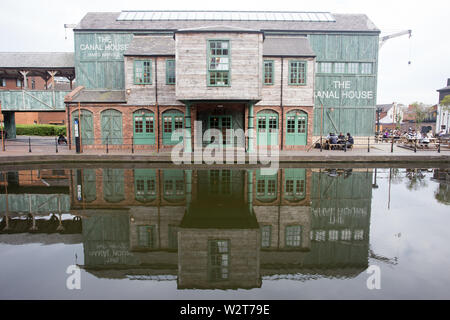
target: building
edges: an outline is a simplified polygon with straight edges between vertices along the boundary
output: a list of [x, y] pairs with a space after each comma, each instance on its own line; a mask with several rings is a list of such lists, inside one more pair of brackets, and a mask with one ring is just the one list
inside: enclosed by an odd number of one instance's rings
[[446, 134], [450, 134], [449, 124], [450, 126], [449, 119], [449, 106], [446, 106], [440, 105], [441, 101], [446, 97], [444, 96], [450, 95], [450, 78], [448, 78], [447, 81], [447, 86], [443, 88], [437, 90], [439, 93], [439, 98], [437, 110], [436, 121], [436, 133], [438, 133], [442, 131], [440, 130], [444, 130]]
[[[254, 150], [258, 148], [303, 149], [312, 144], [323, 134], [330, 132], [349, 132], [357, 138], [372, 136], [374, 132], [377, 76], [379, 31], [366, 15], [299, 12], [176, 11], [124, 11], [120, 13], [88, 13], [74, 29], [75, 47], [75, 65], [78, 88], [65, 98], [70, 140], [73, 140], [73, 122], [80, 117], [81, 138], [84, 148], [104, 148], [107, 144], [116, 148], [131, 148], [132, 144], [138, 148], [162, 150], [172, 148], [177, 142], [170, 139], [176, 129], [186, 129], [185, 143], [188, 149], [202, 143], [202, 136], [206, 129], [217, 129], [225, 134], [224, 144]], [[255, 137], [251, 133], [247, 138], [226, 136], [226, 129], [255, 129]], [[194, 128], [195, 121], [201, 121], [202, 128]]]

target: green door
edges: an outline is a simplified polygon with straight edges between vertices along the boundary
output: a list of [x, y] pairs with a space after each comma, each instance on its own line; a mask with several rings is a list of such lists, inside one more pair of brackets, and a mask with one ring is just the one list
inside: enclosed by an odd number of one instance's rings
[[262, 175], [259, 169], [256, 173], [256, 197], [258, 201], [265, 202], [271, 202], [277, 199], [277, 186], [278, 176], [277, 174], [271, 175]]
[[218, 195], [231, 195], [232, 191], [232, 170], [209, 170], [209, 190], [210, 194]]
[[101, 123], [102, 139], [102, 143], [105, 144], [108, 142], [108, 144], [113, 145], [122, 144], [122, 113], [116, 110], [111, 109], [101, 112]]
[[172, 141], [172, 134], [175, 130], [179, 129], [183, 129], [184, 127], [183, 121], [184, 115], [182, 112], [174, 110], [170, 111], [168, 111], [164, 113], [163, 114], [163, 144], [166, 145], [175, 145], [179, 143], [181, 141]]
[[175, 202], [179, 201], [184, 200], [185, 196], [185, 186], [184, 171], [176, 169], [169, 169], [163, 171], [163, 195], [165, 200]]
[[287, 114], [286, 123], [286, 145], [307, 145], [307, 123], [308, 117], [306, 113], [299, 111], [292, 111]]
[[285, 182], [284, 187], [284, 196], [286, 200], [293, 201], [299, 201], [304, 199], [306, 195], [306, 169], [284, 169], [284, 178]]
[[278, 114], [273, 111], [262, 111], [257, 114], [257, 142], [259, 146], [267, 146], [278, 145]]
[[135, 197], [137, 201], [144, 202], [150, 202], [155, 200], [157, 195], [156, 192], [156, 169], [134, 169], [135, 193]]
[[[84, 145], [90, 145], [94, 144], [93, 116], [91, 111], [85, 110], [81, 110], [81, 143]], [[73, 111], [72, 118], [73, 116], [72, 135], [73, 142], [75, 145], [75, 124], [74, 126], [75, 120], [79, 120], [79, 114], [78, 110], [74, 112]]]
[[104, 200], [111, 203], [115, 203], [123, 201], [125, 199], [124, 182], [124, 169], [118, 169], [104, 168], [103, 171], [103, 192]]
[[[209, 119], [209, 129], [217, 129], [222, 133], [223, 145], [224, 146], [231, 146], [232, 142], [232, 137], [231, 135], [227, 133], [227, 129], [232, 129], [232, 116], [230, 115], [219, 115], [217, 116], [210, 116]], [[213, 142], [212, 140], [211, 143]]]
[[134, 133], [133, 137], [135, 145], [155, 145], [155, 120], [154, 113], [150, 111], [146, 110], [140, 110], [135, 112], [133, 116], [134, 119], [133, 123]]

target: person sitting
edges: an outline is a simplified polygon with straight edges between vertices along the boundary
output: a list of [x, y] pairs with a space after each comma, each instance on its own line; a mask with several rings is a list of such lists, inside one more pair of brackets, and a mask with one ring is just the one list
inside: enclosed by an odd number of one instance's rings
[[[338, 144], [338, 137], [336, 135], [332, 134], [329, 139], [329, 143], [330, 145], [334, 145]], [[336, 146], [331, 146], [331, 149], [334, 149], [335, 147]]]
[[354, 138], [349, 134], [351, 133], [347, 133], [346, 149], [347, 148], [353, 148], [354, 142]]
[[342, 132], [340, 132], [338, 138], [338, 140], [345, 140], [345, 137]]
[[66, 137], [65, 139], [64, 135], [60, 134], [62, 135], [59, 135], [58, 140], [58, 144], [66, 144], [68, 143]]

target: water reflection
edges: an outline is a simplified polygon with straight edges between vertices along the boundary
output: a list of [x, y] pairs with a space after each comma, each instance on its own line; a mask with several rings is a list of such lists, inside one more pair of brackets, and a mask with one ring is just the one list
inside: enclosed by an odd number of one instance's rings
[[[83, 269], [99, 278], [116, 278], [177, 280], [178, 289], [199, 288], [203, 289], [260, 288], [264, 279], [335, 277], [346, 278], [355, 277], [368, 267], [369, 257], [377, 257], [370, 249], [369, 242], [371, 214], [372, 188], [377, 184], [373, 169], [317, 169], [289, 168], [267, 175], [259, 169], [237, 170], [124, 169], [93, 168], [66, 170], [35, 170], [4, 173], [0, 177], [0, 211], [4, 214], [0, 226], [0, 233], [59, 233], [63, 243], [65, 236], [84, 245]], [[449, 173], [445, 170], [434, 170], [433, 176], [441, 183], [435, 199], [449, 204]], [[422, 179], [417, 171], [406, 171], [407, 179]], [[74, 240], [74, 234], [80, 238]]]

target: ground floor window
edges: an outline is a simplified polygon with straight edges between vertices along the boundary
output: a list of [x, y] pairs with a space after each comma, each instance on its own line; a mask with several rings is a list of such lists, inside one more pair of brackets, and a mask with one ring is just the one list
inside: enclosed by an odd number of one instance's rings
[[295, 110], [287, 113], [286, 122], [286, 145], [307, 145], [307, 131], [308, 115], [304, 112], [299, 110]]
[[123, 143], [122, 136], [122, 113], [116, 110], [112, 109], [108, 109], [101, 113], [101, 120], [102, 142], [104, 144], [117, 145]]
[[137, 226], [137, 231], [138, 245], [139, 247], [148, 248], [153, 248], [155, 247], [156, 237], [155, 230], [155, 226], [151, 225], [140, 225], [142, 226]]
[[297, 225], [293, 226], [286, 226], [285, 232], [286, 238], [286, 246], [289, 247], [300, 247], [301, 243], [301, 226]]
[[165, 112], [164, 112], [162, 117], [163, 119], [163, 145], [174, 145], [179, 143], [179, 141], [172, 141], [172, 136], [173, 132], [179, 129], [184, 129], [184, 114], [177, 110], [170, 110]]
[[154, 145], [156, 141], [155, 138], [155, 118], [154, 113], [148, 110], [137, 110], [133, 115], [133, 123], [134, 133], [133, 137], [135, 145]]
[[230, 249], [229, 240], [208, 240], [208, 275], [209, 281], [216, 281], [227, 280], [229, 277], [229, 265]]

